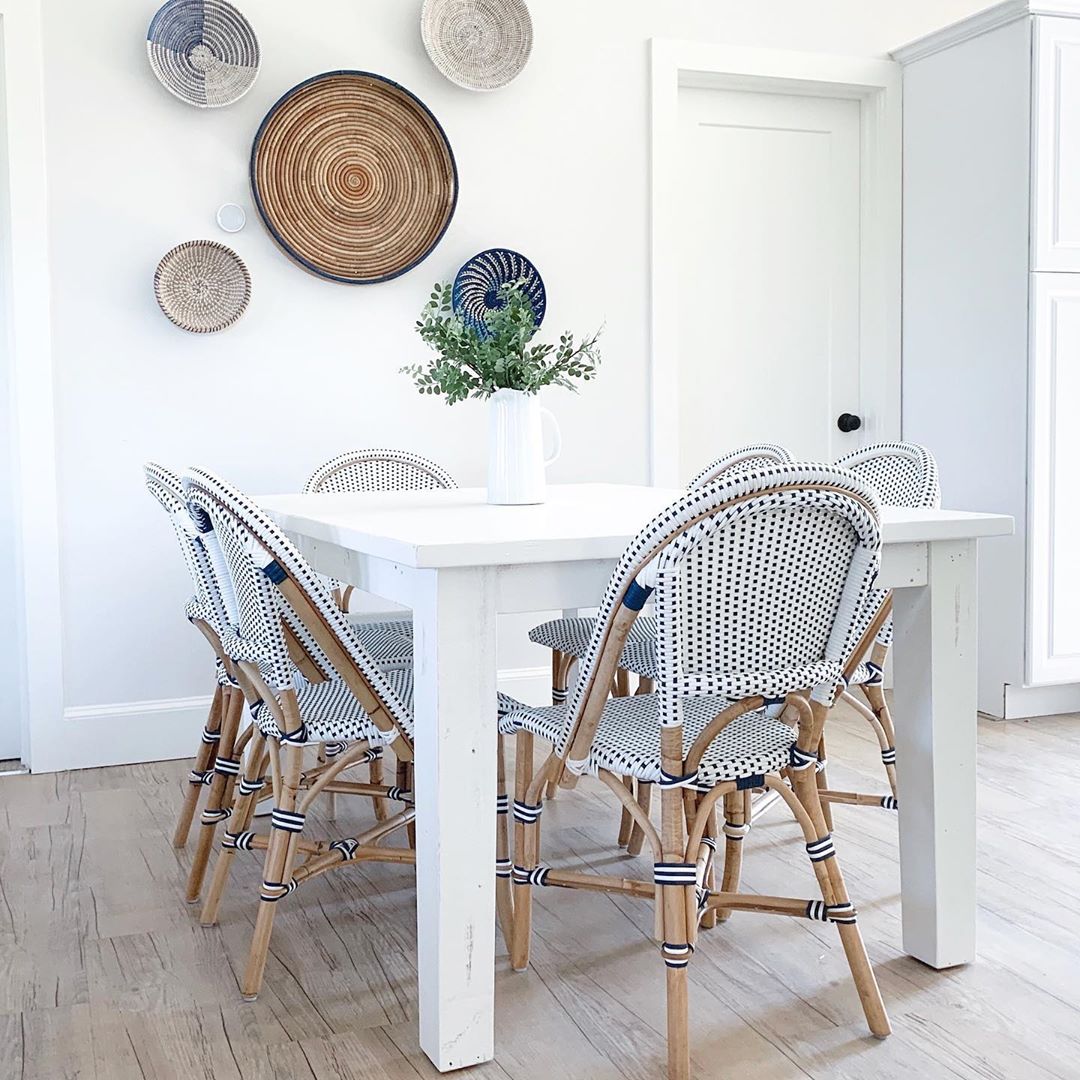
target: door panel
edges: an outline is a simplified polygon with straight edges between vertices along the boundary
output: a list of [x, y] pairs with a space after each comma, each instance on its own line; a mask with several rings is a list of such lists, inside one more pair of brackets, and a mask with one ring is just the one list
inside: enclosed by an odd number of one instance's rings
[[1042, 271], [1080, 271], [1080, 24], [1073, 18], [1038, 17], [1035, 21], [1034, 134], [1035, 179], [1033, 188], [1032, 269]]
[[1080, 680], [1080, 542], [1080, 503], [1076, 491], [1076, 464], [1080, 459], [1080, 365], [1080, 277], [1070, 274], [1032, 274], [1032, 349], [1030, 405], [1029, 556], [1027, 682], [1031, 684]]
[[681, 480], [688, 480], [705, 462], [739, 445], [760, 440], [784, 443], [802, 459], [830, 460], [860, 445], [860, 432], [840, 433], [835, 422], [843, 411], [859, 415], [860, 197], [860, 105], [858, 101], [685, 87], [680, 89], [681, 218], [679, 415]]

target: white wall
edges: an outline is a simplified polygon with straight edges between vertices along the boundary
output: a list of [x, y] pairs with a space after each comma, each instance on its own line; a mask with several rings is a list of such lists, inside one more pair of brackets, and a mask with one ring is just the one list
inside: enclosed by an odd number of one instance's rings
[[[660, 5], [653, 0], [532, 0], [537, 42], [531, 64], [516, 83], [492, 95], [472, 94], [450, 85], [430, 66], [418, 34], [419, 0], [326, 0], [306, 5], [264, 0], [241, 3], [261, 39], [264, 63], [256, 88], [237, 106], [205, 112], [185, 106], [159, 87], [146, 64], [143, 36], [156, 4], [142, 0], [43, 0], [54, 361], [56, 369], [64, 628], [64, 700], [73, 724], [100, 724], [99, 761], [139, 755], [150, 745], [132, 734], [145, 718], [135, 705], [119, 737], [130, 745], [106, 745], [112, 707], [206, 692], [206, 648], [179, 615], [185, 582], [164, 520], [141, 488], [140, 465], [148, 457], [172, 464], [203, 463], [252, 492], [296, 489], [315, 464], [351, 445], [406, 446], [439, 460], [466, 485], [483, 482], [483, 407], [421, 400], [396, 369], [425, 355], [411, 326], [433, 280], [448, 277], [473, 252], [493, 244], [516, 247], [538, 263], [548, 285], [548, 329], [584, 331], [605, 321], [603, 376], [579, 397], [558, 391], [545, 400], [563, 421], [564, 451], [552, 479], [640, 481], [647, 476], [647, 39], [653, 35], [874, 56], [984, 5], [969, 1], [774, 0], [736, 6], [705, 0]], [[282, 92], [312, 73], [335, 68], [369, 69], [395, 78], [420, 96], [442, 121], [457, 155], [462, 189], [456, 216], [441, 245], [422, 266], [392, 283], [354, 289], [309, 277], [278, 252], [251, 209], [246, 168], [251, 139], [263, 114]], [[237, 326], [207, 338], [186, 335], [164, 320], [154, 302], [150, 279], [159, 256], [181, 240], [212, 236], [234, 245], [251, 269], [254, 298]], [[232, 239], [217, 231], [213, 212], [225, 200], [249, 207], [249, 227]], [[502, 657], [511, 667], [544, 661], [516, 648]], [[81, 749], [73, 759], [50, 758], [49, 764], [90, 763]], [[152, 721], [179, 727], [182, 711]]]

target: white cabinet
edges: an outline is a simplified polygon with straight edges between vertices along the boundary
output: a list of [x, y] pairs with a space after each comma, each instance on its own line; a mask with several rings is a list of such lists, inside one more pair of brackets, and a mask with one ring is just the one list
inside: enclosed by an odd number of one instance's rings
[[1038, 1], [1009, 0], [893, 53], [904, 66], [903, 437], [927, 444], [939, 458], [944, 504], [1012, 514], [1018, 526], [1014, 538], [985, 545], [980, 552], [980, 710], [1008, 718], [1080, 710], [1080, 0], [1053, 0], [1052, 14]]

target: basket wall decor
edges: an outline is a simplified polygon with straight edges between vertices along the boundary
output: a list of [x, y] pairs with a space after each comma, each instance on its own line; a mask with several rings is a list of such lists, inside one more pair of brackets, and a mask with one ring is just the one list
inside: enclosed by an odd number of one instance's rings
[[254, 85], [260, 66], [259, 43], [249, 22], [236, 8], [223, 0], [168, 0], [154, 15], [147, 33], [147, 54], [153, 72], [170, 93], [189, 104], [203, 108], [220, 107], [239, 100]]
[[533, 29], [531, 17], [524, 0], [425, 0], [421, 15], [421, 36], [430, 58], [438, 70], [453, 83], [470, 90], [489, 91], [503, 87], [519, 75], [529, 60], [533, 43]]
[[210, 333], [220, 331], [233, 324], [244, 312], [251, 297], [251, 281], [247, 268], [235, 251], [217, 241], [193, 240], [174, 247], [161, 259], [154, 276], [154, 292], [159, 306], [169, 320], [184, 330], [195, 333]]
[[452, 287], [452, 309], [483, 336], [487, 334], [487, 315], [503, 306], [499, 296], [500, 287], [506, 284], [519, 283], [532, 306], [536, 328], [542, 324], [546, 310], [546, 291], [540, 273], [532, 263], [522, 255], [509, 249], [493, 248], [481, 252], [469, 259], [459, 270]]
[[315, 76], [288, 91], [269, 111], [256, 134], [250, 158], [250, 179], [255, 204], [269, 232], [287, 255], [316, 275], [347, 284], [366, 284], [388, 280], [414, 267], [432, 251], [448, 228], [457, 204], [458, 176], [454, 156], [444, 131], [430, 110], [410, 91], [383, 76], [361, 71], [335, 71]]

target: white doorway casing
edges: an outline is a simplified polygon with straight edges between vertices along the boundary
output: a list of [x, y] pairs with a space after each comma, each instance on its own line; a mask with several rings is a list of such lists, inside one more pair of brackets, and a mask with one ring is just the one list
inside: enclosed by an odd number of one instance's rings
[[38, 0], [0, 0], [0, 42], [5, 113], [8, 212], [0, 222], [0, 256], [3, 260], [4, 359], [8, 364], [14, 448], [12, 496], [15, 509], [16, 614], [19, 642], [16, 670], [21, 704], [21, 755], [25, 764], [45, 768], [51, 754], [58, 754], [64, 740], [60, 586], [53, 372], [51, 348], [41, 11]]
[[[702, 461], [746, 441], [788, 442], [798, 455], [834, 457], [864, 443], [900, 437], [901, 107], [899, 65], [890, 61], [652, 39], [652, 272], [651, 465], [654, 484], [681, 485]], [[819, 221], [801, 221], [797, 238], [802, 266], [780, 264], [782, 223], [766, 220], [770, 197], [779, 208], [796, 198], [804, 215], [815, 202], [787, 176], [769, 175], [793, 164], [816, 172], [819, 190], [831, 200]], [[760, 324], [755, 365], [786, 357], [806, 327], [805, 348], [787, 362], [809, 364], [809, 372], [737, 371], [694, 380], [701, 390], [681, 384], [687, 373], [698, 377], [709, 372], [707, 353], [740, 352], [740, 335]], [[686, 178], [688, 134], [717, 183], [717, 221], [701, 223], [687, 244], [687, 201], [699, 193]], [[775, 413], [764, 417], [738, 416], [740, 400], [760, 405], [770, 378], [777, 380]], [[716, 266], [721, 267], [726, 249], [732, 261], [710, 282], [695, 285], [695, 261], [707, 262], [709, 246], [717, 248]], [[743, 261], [758, 281], [758, 293], [735, 301], [730, 293]], [[814, 281], [808, 256], [825, 236], [831, 241], [820, 281]], [[856, 434], [843, 435], [834, 427], [837, 415], [856, 411], [864, 424]], [[701, 437], [710, 409], [715, 410], [715, 449], [707, 452]], [[763, 321], [789, 302], [789, 326]], [[789, 292], [800, 279], [806, 286], [786, 301], [770, 294], [771, 289]], [[801, 406], [814, 411], [814, 432], [799, 423]], [[732, 157], [731, 184], [717, 172], [727, 154]], [[731, 200], [744, 198], [745, 218], [731, 208]], [[725, 291], [710, 303], [709, 290], [718, 283]], [[761, 252], [754, 250], [755, 229], [762, 235]], [[816, 396], [806, 393], [816, 378]], [[856, 199], [855, 213], [843, 205]]]

